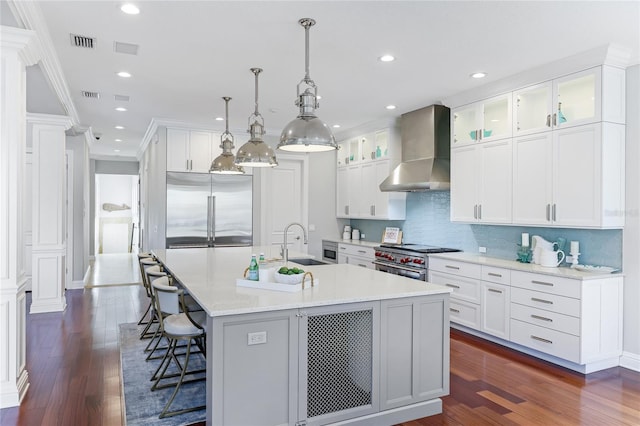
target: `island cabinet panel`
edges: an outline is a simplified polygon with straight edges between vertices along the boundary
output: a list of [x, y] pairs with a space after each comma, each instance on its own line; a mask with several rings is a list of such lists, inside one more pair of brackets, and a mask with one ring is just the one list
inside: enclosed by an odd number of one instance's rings
[[449, 321], [448, 317], [449, 305], [447, 296], [389, 300], [381, 302], [381, 346], [380, 369], [380, 410], [386, 410], [434, 399], [449, 393], [449, 342], [448, 335]]
[[208, 356], [214, 358], [213, 385], [212, 395], [208, 395], [208, 400], [213, 402], [213, 425], [257, 425], [294, 424], [297, 420], [297, 401], [296, 396], [297, 384], [297, 335], [298, 323], [297, 310], [281, 311], [215, 318], [213, 320], [213, 332], [208, 335]]

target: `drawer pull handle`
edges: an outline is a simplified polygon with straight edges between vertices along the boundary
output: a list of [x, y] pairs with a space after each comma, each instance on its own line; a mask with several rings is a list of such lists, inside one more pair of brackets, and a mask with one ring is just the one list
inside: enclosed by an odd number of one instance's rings
[[450, 311], [456, 313], [460, 313], [460, 311], [456, 309], [452, 308], [449, 308]]
[[356, 264], [361, 267], [367, 268], [367, 265], [365, 264]]
[[553, 302], [551, 301], [532, 297], [531, 300], [537, 302], [548, 304], [553, 304]]
[[553, 344], [553, 341], [546, 339], [533, 335], [530, 336], [530, 337], [535, 340], [537, 340], [545, 343], [552, 344]]
[[460, 269], [460, 267], [449, 265], [445, 265], [446, 268], [458, 270]]
[[358, 253], [366, 254], [366, 251], [362, 250], [358, 250]]
[[489, 272], [488, 275], [491, 276], [498, 277], [502, 277], [502, 274], [495, 273]]
[[553, 320], [549, 318], [544, 317], [532, 314], [530, 316], [535, 319], [551, 322], [553, 322]]
[[534, 280], [530, 281], [534, 284], [544, 285], [549, 286], [554, 286], [554, 284], [552, 283], [540, 281]]
[[448, 287], [457, 288], [457, 289], [461, 288], [459, 286], [454, 284], [446, 283], [445, 285]]
[[488, 291], [496, 293], [498, 293], [502, 294], [502, 291], [500, 290], [489, 288]]

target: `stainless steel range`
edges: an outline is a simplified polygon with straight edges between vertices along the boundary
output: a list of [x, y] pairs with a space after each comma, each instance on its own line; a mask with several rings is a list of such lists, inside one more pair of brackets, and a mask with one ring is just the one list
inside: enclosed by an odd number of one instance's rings
[[375, 262], [376, 270], [382, 271], [424, 281], [427, 281], [428, 261], [428, 254], [448, 252], [458, 252], [462, 250], [424, 245], [410, 244], [383, 244], [375, 248]]

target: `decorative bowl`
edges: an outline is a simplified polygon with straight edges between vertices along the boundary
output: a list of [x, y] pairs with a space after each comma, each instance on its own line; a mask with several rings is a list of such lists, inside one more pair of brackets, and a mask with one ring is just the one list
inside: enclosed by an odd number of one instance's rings
[[276, 282], [283, 284], [297, 284], [301, 283], [305, 274], [303, 273], [288, 275], [290, 274], [280, 274], [280, 273], [276, 271], [275, 274], [275, 278]]

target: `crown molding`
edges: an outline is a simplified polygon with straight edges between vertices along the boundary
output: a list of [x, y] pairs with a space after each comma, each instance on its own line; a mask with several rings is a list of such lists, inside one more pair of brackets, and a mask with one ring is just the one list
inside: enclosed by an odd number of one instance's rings
[[26, 66], [30, 66], [36, 64], [40, 59], [42, 54], [42, 50], [37, 38], [37, 35], [35, 31], [12, 27], [4, 26], [0, 26], [0, 42], [3, 50], [8, 49], [17, 51], [20, 57]]
[[63, 107], [68, 116], [72, 121], [74, 125], [81, 125], [79, 117], [71, 96], [65, 77], [47, 26], [38, 3], [33, 1], [6, 0], [17, 21], [27, 29], [35, 32], [41, 54], [40, 59], [40, 65], [44, 74]]
[[26, 116], [27, 123], [32, 124], [40, 124], [60, 126], [64, 126], [65, 130], [72, 128], [73, 124], [70, 118], [66, 116], [49, 114], [33, 113], [27, 113]]

